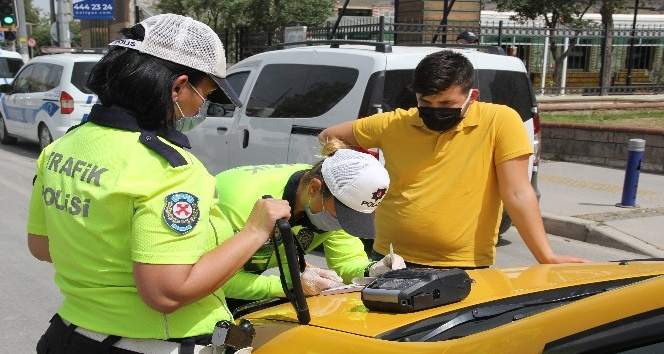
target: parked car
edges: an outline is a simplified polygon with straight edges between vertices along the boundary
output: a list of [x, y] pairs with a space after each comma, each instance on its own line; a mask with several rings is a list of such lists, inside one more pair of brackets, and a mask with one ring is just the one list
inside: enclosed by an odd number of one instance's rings
[[[195, 153], [213, 174], [229, 168], [241, 165], [276, 163], [313, 162], [317, 160], [319, 147], [317, 136], [323, 129], [335, 124], [380, 112], [417, 106], [415, 95], [410, 89], [414, 68], [426, 55], [442, 50], [454, 50], [466, 56], [475, 68], [474, 86], [480, 90], [480, 101], [509, 105], [520, 114], [535, 150], [530, 163], [531, 180], [537, 193], [537, 168], [539, 160], [540, 125], [536, 99], [523, 62], [515, 57], [486, 53], [476, 49], [445, 47], [390, 46], [384, 43], [367, 43], [363, 45], [344, 45], [345, 41], [337, 41], [330, 45], [316, 45], [264, 52], [244, 60], [229, 68], [227, 78], [245, 105], [235, 110], [229, 105], [211, 105], [207, 121], [188, 133]], [[500, 226], [503, 233], [511, 224], [506, 213]]]
[[58, 54], [35, 57], [19, 71], [12, 84], [0, 85], [0, 92], [5, 93], [0, 100], [0, 141], [4, 144], [14, 143], [17, 138], [38, 142], [42, 149], [56, 139], [62, 136], [72, 126], [86, 120], [93, 105], [97, 101], [97, 97], [86, 85], [88, 77], [94, 65], [101, 59], [102, 55], [94, 54]]
[[18, 53], [13, 51], [9, 51], [0, 49], [0, 84], [12, 84], [14, 77], [24, 64], [22, 56]]
[[[664, 261], [647, 260], [597, 264], [537, 265], [526, 268], [504, 270], [488, 269], [467, 271], [472, 281], [470, 294], [459, 302], [410, 313], [391, 313], [369, 309], [363, 303], [359, 292], [306, 298], [310, 320], [307, 324], [299, 321], [294, 306], [288, 303], [244, 309], [244, 317], [253, 323], [256, 334], [252, 345], [255, 353], [287, 354], [312, 353], [320, 354], [355, 353], [416, 353], [420, 354], [459, 353], [525, 354], [532, 353], [664, 353], [664, 298], [661, 293], [664, 283]], [[419, 293], [413, 298], [425, 301], [432, 293]], [[385, 301], [396, 295], [386, 290]]]

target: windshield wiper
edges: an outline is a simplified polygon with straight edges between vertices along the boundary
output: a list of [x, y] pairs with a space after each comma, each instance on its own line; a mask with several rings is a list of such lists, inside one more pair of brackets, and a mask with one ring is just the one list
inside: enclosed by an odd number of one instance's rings
[[[451, 329], [463, 324], [495, 317], [504, 314], [529, 307], [573, 301], [604, 292], [609, 289], [602, 289], [555, 299], [543, 301], [533, 301], [516, 304], [502, 304], [485, 307], [476, 308], [466, 312], [458, 316], [435, 328], [423, 336], [417, 341], [427, 341]], [[515, 316], [512, 320], [519, 320], [528, 316]]]
[[609, 261], [615, 263], [619, 263], [619, 265], [626, 265], [632, 262], [659, 262], [664, 261], [664, 258], [658, 258], [655, 257], [651, 258], [642, 258], [628, 259]]

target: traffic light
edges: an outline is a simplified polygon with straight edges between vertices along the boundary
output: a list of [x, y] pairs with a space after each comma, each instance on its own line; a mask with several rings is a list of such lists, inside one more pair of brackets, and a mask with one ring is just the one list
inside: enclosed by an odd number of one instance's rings
[[6, 28], [15, 28], [17, 25], [16, 21], [16, 17], [14, 5], [14, 0], [0, 0], [0, 26]]

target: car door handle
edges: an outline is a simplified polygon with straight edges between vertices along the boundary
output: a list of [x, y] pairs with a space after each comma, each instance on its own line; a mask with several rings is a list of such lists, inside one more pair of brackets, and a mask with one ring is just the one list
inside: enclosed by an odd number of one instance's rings
[[228, 129], [227, 127], [217, 127], [217, 129], [216, 129], [218, 133], [225, 133], [229, 130]]
[[244, 129], [243, 132], [243, 142], [242, 146], [243, 148], [247, 148], [249, 143], [249, 131], [246, 129]]

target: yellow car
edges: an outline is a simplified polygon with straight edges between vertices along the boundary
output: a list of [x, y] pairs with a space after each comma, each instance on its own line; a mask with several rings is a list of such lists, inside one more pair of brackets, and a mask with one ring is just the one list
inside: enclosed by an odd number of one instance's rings
[[293, 305], [285, 303], [248, 313], [243, 317], [253, 322], [256, 333], [253, 345], [255, 354], [327, 353], [332, 354], [359, 353], [547, 353], [664, 353], [664, 260], [650, 259], [597, 264], [541, 265], [516, 269], [487, 269], [467, 271], [472, 281], [470, 294], [459, 302], [410, 313], [388, 313], [369, 310], [362, 302], [360, 292], [306, 298], [311, 321], [301, 325]]

